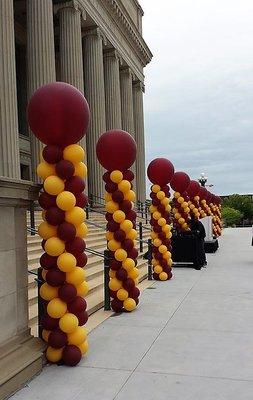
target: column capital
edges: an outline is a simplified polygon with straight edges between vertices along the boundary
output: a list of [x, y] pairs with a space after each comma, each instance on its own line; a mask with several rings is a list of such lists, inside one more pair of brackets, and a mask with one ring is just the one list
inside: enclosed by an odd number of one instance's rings
[[83, 30], [82, 31], [83, 37], [92, 37], [101, 38], [103, 42], [104, 46], [105, 45], [107, 44], [107, 40], [104, 34], [98, 26], [92, 26]]
[[123, 75], [130, 75], [133, 81], [134, 77], [134, 74], [130, 67], [128, 66], [121, 66], [120, 69], [120, 74]]
[[105, 49], [104, 50], [103, 52], [104, 58], [112, 58], [116, 59], [120, 61], [120, 59], [121, 59], [119, 54], [117, 50], [113, 48], [111, 48], [107, 49], [109, 48]]
[[61, 12], [67, 9], [71, 9], [70, 10], [79, 12], [82, 19], [82, 20], [86, 20], [86, 12], [85, 10], [78, 0], [72, 0], [61, 3], [54, 5], [54, 13], [56, 14]]
[[139, 81], [134, 81], [133, 84], [133, 89], [140, 89], [144, 94], [145, 92], [145, 84], [142, 82], [138, 80]]

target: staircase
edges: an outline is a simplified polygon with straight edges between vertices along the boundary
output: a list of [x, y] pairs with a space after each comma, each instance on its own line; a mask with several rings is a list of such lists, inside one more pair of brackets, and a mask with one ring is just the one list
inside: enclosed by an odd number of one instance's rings
[[[99, 256], [87, 253], [88, 257], [88, 261], [85, 268], [87, 280], [89, 285], [89, 294], [85, 297], [88, 305], [87, 310], [90, 315], [102, 307], [104, 303], [104, 269], [103, 258], [99, 257]], [[95, 212], [91, 212], [87, 223], [89, 231], [85, 240], [87, 248], [93, 249], [102, 253], [106, 249], [105, 228], [106, 221], [103, 215]], [[28, 289], [29, 311], [29, 325], [32, 331], [33, 335], [37, 335], [38, 327], [38, 289], [35, 275], [28, 273]], [[39, 260], [42, 253], [41, 242], [41, 238], [37, 235], [32, 235], [28, 234], [27, 238], [28, 254], [28, 271], [36, 273], [39, 266]], [[143, 243], [143, 253], [139, 255], [138, 260], [139, 278], [139, 282], [143, 281], [147, 276], [147, 260], [143, 260], [143, 255], [147, 250], [147, 244]], [[36, 229], [42, 220], [41, 216], [41, 212], [37, 211], [35, 214], [35, 223]], [[149, 237], [149, 230], [143, 228], [143, 240], [147, 240]], [[27, 226], [30, 226], [30, 215], [28, 212], [27, 221]], [[141, 220], [145, 228], [145, 221], [138, 217], [138, 222]], [[93, 223], [100, 226], [90, 225]]]

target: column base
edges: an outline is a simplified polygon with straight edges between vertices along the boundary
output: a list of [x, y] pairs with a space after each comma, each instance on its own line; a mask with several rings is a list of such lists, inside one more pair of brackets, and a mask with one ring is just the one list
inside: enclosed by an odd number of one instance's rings
[[37, 374], [41, 372], [43, 364], [43, 352], [45, 345], [40, 339], [32, 337], [28, 332], [19, 337], [10, 341], [0, 348], [0, 368], [1, 372], [0, 383], [0, 399], [4, 399], [22, 387], [22, 385]]

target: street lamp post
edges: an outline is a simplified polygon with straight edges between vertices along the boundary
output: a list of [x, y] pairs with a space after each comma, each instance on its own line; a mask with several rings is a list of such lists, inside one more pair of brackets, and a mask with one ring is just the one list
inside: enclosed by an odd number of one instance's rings
[[199, 179], [198, 180], [199, 182], [202, 187], [205, 187], [207, 180], [207, 176], [206, 178], [205, 173], [201, 173], [201, 175]]

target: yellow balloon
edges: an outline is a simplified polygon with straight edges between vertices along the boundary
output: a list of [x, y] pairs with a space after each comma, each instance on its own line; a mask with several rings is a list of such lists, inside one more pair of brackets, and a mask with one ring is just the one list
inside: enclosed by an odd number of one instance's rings
[[129, 311], [133, 311], [136, 307], [136, 303], [134, 299], [130, 298], [129, 298], [125, 300], [123, 304], [123, 305], [125, 309], [125, 310]]
[[172, 233], [171, 232], [167, 232], [169, 233], [166, 233], [166, 238], [169, 239], [172, 237]]
[[159, 279], [162, 281], [164, 281], [168, 279], [168, 274], [165, 272], [161, 272], [159, 275]]
[[128, 272], [128, 277], [134, 280], [137, 278], [138, 278], [139, 274], [139, 272], [138, 268], [135, 267]]
[[37, 174], [40, 178], [44, 180], [48, 177], [54, 175], [55, 175], [55, 166], [44, 161], [39, 164], [38, 163], [37, 170]]
[[48, 303], [47, 308], [47, 312], [51, 318], [60, 318], [66, 313], [67, 309], [67, 304], [60, 299], [58, 298], [54, 298]]
[[168, 266], [172, 267], [173, 263], [172, 259], [168, 259], [167, 262]]
[[60, 270], [64, 272], [70, 272], [74, 270], [76, 266], [76, 258], [71, 253], [67, 253], [67, 252], [60, 255], [57, 260], [57, 265]]
[[119, 207], [118, 203], [116, 203], [113, 201], [108, 201], [106, 204], [105, 208], [107, 212], [111, 213], [112, 214], [119, 209]]
[[76, 286], [78, 286], [84, 282], [85, 280], [85, 271], [84, 269], [80, 267], [77, 267], [72, 270], [74, 271], [68, 272], [66, 274], [66, 282], [70, 283]]
[[76, 164], [83, 161], [85, 156], [85, 153], [83, 148], [79, 145], [75, 144], [72, 144], [64, 148], [63, 153], [63, 158], [66, 160], [70, 161], [75, 164]]
[[136, 230], [135, 229], [131, 229], [128, 233], [127, 231], [126, 238], [128, 239], [135, 240], [137, 238], [137, 234], [138, 235]]
[[118, 183], [118, 189], [125, 194], [126, 193], [130, 191], [131, 189], [131, 183], [127, 180], [120, 180], [122, 181]]
[[83, 297], [81, 296], [86, 296], [87, 292], [88, 294], [89, 288], [88, 283], [85, 281], [83, 282], [79, 285], [76, 287], [77, 291], [77, 296]]
[[86, 354], [88, 350], [89, 346], [88, 345], [88, 341], [86, 340], [80, 345], [78, 345], [78, 346], [81, 351], [82, 355]]
[[181, 218], [181, 214], [180, 213], [176, 213], [175, 216], [175, 218], [179, 220]]
[[70, 223], [71, 223], [76, 226], [77, 226], [84, 222], [86, 217], [86, 213], [85, 212], [82, 208], [76, 206], [70, 210], [65, 212], [65, 220]]
[[43, 300], [49, 301], [53, 299], [58, 297], [58, 287], [53, 287], [46, 283], [44, 283], [40, 288], [39, 293]]
[[184, 211], [185, 211], [186, 214], [189, 214], [190, 212], [190, 208], [188, 207], [186, 207]]
[[86, 164], [82, 163], [84, 162], [80, 162], [76, 164], [75, 165], [75, 170], [74, 175], [77, 176], [82, 177], [80, 178], [85, 179], [87, 176], [87, 168]]
[[108, 245], [108, 249], [112, 251], [116, 251], [116, 250], [121, 248], [121, 243], [113, 239], [111, 240], [109, 240]]
[[159, 193], [157, 192], [161, 191], [161, 187], [159, 185], [155, 184], [151, 186], [153, 187], [151, 189], [153, 193]]
[[171, 252], [167, 251], [163, 254], [163, 258], [166, 260], [172, 259], [171, 258]]
[[157, 197], [159, 200], [163, 200], [165, 197], [165, 193], [163, 191], [159, 191], [158, 193], [157, 191]]
[[110, 193], [106, 192], [105, 193], [104, 197], [106, 202], [112, 201], [112, 195]]
[[184, 207], [184, 209], [188, 208], [188, 204], [185, 200], [181, 205], [183, 209]]
[[152, 260], [152, 265], [155, 266], [159, 265], [158, 259], [157, 261], [154, 257]]
[[154, 239], [153, 243], [155, 247], [158, 247], [162, 245], [162, 241], [158, 238]]
[[153, 217], [155, 220], [159, 220], [161, 217], [161, 213], [157, 211], [153, 213]]
[[48, 342], [48, 339], [49, 335], [51, 332], [52, 331], [43, 329], [42, 332], [42, 337], [45, 342]]
[[110, 278], [115, 278], [116, 275], [116, 271], [110, 269], [109, 274]]
[[165, 234], [166, 233], [170, 232], [171, 228], [170, 225], [166, 224], [167, 225], [162, 226], [162, 230]]
[[78, 346], [85, 342], [87, 338], [87, 332], [86, 328], [78, 326], [73, 332], [68, 334], [68, 344], [70, 345], [74, 345]]
[[166, 198], [162, 199], [161, 203], [165, 206], [169, 205], [170, 200], [168, 199], [170, 198], [164, 197]]
[[166, 211], [169, 212], [171, 211], [171, 206], [168, 204], [165, 208]]
[[68, 211], [75, 207], [76, 201], [76, 199], [73, 193], [72, 193], [68, 191], [64, 191], [60, 193], [59, 193], [56, 199], [56, 203], [59, 208], [64, 211]]
[[114, 236], [113, 232], [107, 231], [106, 234], [106, 239], [109, 241], [113, 239], [114, 237]]
[[126, 300], [128, 297], [128, 291], [122, 288], [123, 289], [119, 289], [117, 292], [117, 298], [122, 301]]
[[183, 218], [179, 218], [178, 223], [179, 221], [179, 224], [183, 225], [185, 223], [185, 219]]
[[135, 264], [134, 260], [130, 258], [126, 258], [122, 263], [122, 267], [128, 272], [132, 270], [135, 266]]
[[56, 226], [50, 225], [45, 221], [41, 223], [40, 224], [38, 228], [38, 233], [42, 238], [46, 240], [52, 237], [57, 235], [57, 230]]
[[56, 196], [64, 190], [64, 181], [57, 176], [50, 175], [52, 176], [47, 177], [45, 181], [44, 182], [44, 189], [48, 194]]
[[150, 238], [154, 240], [155, 239], [159, 236], [158, 235], [156, 232], [153, 231], [152, 230], [150, 236], [152, 237]]
[[179, 204], [182, 204], [184, 202], [184, 198], [180, 196], [177, 200]]
[[166, 219], [164, 218], [159, 218], [158, 222], [159, 226], [165, 226], [166, 224]]
[[160, 245], [159, 247], [159, 251], [161, 254], [165, 254], [167, 250], [167, 247], [164, 245]]
[[79, 224], [81, 225], [76, 226], [76, 236], [82, 238], [86, 237], [88, 233], [88, 228], [86, 224], [84, 223]]
[[120, 229], [124, 231], [125, 233], [129, 233], [133, 228], [133, 223], [129, 220], [124, 220], [120, 225]]
[[153, 205], [152, 204], [149, 208], [150, 213], [153, 213], [157, 211], [157, 207]]
[[60, 318], [59, 323], [59, 328], [64, 332], [69, 334], [75, 332], [75, 331], [78, 327], [79, 322], [77, 317], [73, 314], [68, 312]]
[[134, 202], [136, 197], [135, 192], [132, 190], [130, 190], [124, 193], [124, 199], [129, 201]]
[[62, 254], [65, 250], [65, 246], [64, 242], [57, 237], [52, 237], [47, 240], [45, 244], [45, 251], [51, 256], [58, 256]]
[[48, 361], [52, 363], [56, 363], [60, 361], [62, 357], [63, 349], [64, 348], [57, 349], [50, 346], [49, 346], [46, 351], [46, 357]]
[[154, 267], [154, 272], [158, 274], [161, 274], [159, 273], [163, 272], [163, 270], [161, 266], [159, 265], [158, 265]]
[[117, 250], [116, 250], [114, 255], [116, 260], [119, 261], [123, 261], [127, 259], [127, 252], [123, 249], [119, 249]]
[[122, 284], [121, 281], [120, 281], [116, 278], [112, 278], [111, 280], [110, 278], [109, 287], [112, 291], [117, 291], [122, 288]]
[[174, 198], [178, 199], [180, 197], [180, 193], [179, 192], [175, 192], [174, 194]]
[[185, 223], [182, 225], [182, 229], [186, 230], [188, 227], [187, 223]]
[[120, 210], [118, 210], [114, 212], [113, 215], [113, 220], [118, 223], [122, 223], [125, 220], [126, 216], [124, 212]]
[[199, 196], [195, 196], [194, 199], [195, 201], [199, 201], [200, 199], [200, 197]]
[[115, 170], [110, 173], [110, 177], [111, 181], [118, 184], [123, 180], [123, 176], [122, 172], [118, 170]]

